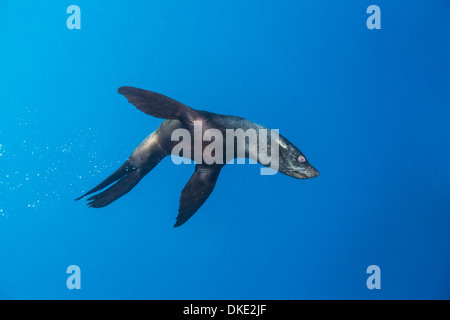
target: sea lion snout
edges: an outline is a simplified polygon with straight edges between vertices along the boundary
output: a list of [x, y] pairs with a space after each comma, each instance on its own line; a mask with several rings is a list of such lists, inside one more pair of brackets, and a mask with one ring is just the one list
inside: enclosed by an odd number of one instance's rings
[[309, 175], [308, 173], [308, 178], [313, 178], [319, 176], [319, 174], [320, 174], [318, 170], [311, 166], [310, 169], [309, 171], [308, 169]]
[[311, 166], [309, 166], [305, 168], [299, 168], [285, 172], [287, 175], [300, 179], [308, 179], [313, 178], [319, 176], [319, 171], [313, 167]]

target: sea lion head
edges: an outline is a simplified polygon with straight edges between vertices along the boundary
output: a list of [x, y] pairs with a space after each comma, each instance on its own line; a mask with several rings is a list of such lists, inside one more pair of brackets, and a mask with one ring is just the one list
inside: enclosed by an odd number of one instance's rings
[[311, 165], [305, 156], [296, 146], [291, 143], [286, 139], [280, 135], [279, 146], [280, 144], [279, 153], [279, 167], [278, 171], [285, 174], [295, 178], [302, 179], [307, 179], [316, 177], [319, 175], [319, 171]]

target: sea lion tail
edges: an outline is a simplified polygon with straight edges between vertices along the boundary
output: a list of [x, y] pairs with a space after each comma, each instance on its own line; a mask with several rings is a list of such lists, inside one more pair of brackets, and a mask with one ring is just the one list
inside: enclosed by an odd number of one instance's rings
[[119, 180], [113, 185], [104, 191], [91, 197], [87, 199], [89, 207], [95, 208], [99, 208], [104, 207], [108, 205], [113, 202], [127, 193], [136, 186], [138, 182], [142, 179], [143, 175], [140, 174], [139, 170], [135, 170], [130, 172], [124, 177]]
[[106, 187], [116, 181], [120, 179], [126, 175], [128, 170], [128, 161], [126, 161], [123, 165], [112, 174], [99, 184], [98, 185], [81, 196], [75, 199], [75, 201], [79, 201], [81, 199]]
[[90, 207], [98, 208], [106, 206], [127, 193], [141, 180], [144, 175], [142, 175], [140, 170], [130, 165], [129, 161], [126, 161], [123, 165], [112, 174], [94, 188], [75, 200], [77, 201], [91, 194], [103, 189], [116, 181], [114, 185], [102, 192], [88, 199]]

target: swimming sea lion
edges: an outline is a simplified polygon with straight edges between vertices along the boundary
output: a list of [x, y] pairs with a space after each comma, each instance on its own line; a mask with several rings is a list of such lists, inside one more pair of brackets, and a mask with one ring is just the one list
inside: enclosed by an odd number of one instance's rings
[[[213, 190], [222, 167], [228, 162], [239, 156], [254, 160], [277, 171], [295, 178], [304, 179], [316, 177], [320, 174], [308, 161], [301, 151], [285, 138], [262, 126], [240, 117], [223, 115], [193, 109], [177, 101], [158, 93], [132, 87], [119, 87], [118, 92], [126, 97], [130, 103], [145, 113], [155, 117], [165, 119], [158, 128], [143, 141], [133, 152], [124, 164], [97, 186], [76, 200], [101, 190], [114, 183], [107, 189], [87, 199], [89, 207], [98, 208], [106, 206], [127, 193], [166, 156], [170, 155], [179, 141], [174, 141], [173, 134], [180, 128], [195, 138], [187, 142], [183, 151], [182, 157], [194, 160], [196, 164], [195, 171], [181, 192], [179, 211], [174, 227], [178, 227], [184, 223], [202, 206]], [[236, 143], [235, 137], [219, 144], [219, 134], [227, 135], [230, 131], [255, 132], [256, 139], [242, 139]], [[203, 154], [212, 142], [217, 142], [216, 147], [211, 154], [216, 161], [212, 161]], [[205, 139], [206, 132], [214, 132], [214, 139]], [[267, 159], [269, 153], [277, 155], [276, 159], [271, 158], [269, 163]], [[200, 139], [196, 138], [200, 129]], [[196, 154], [194, 150], [200, 150], [200, 154]]]

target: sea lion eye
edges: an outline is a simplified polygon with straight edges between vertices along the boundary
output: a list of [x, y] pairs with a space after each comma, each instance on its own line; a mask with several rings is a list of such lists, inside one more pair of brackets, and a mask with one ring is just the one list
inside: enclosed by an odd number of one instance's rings
[[299, 156], [298, 159], [298, 161], [303, 163], [303, 162], [307, 161], [306, 160], [304, 156]]

